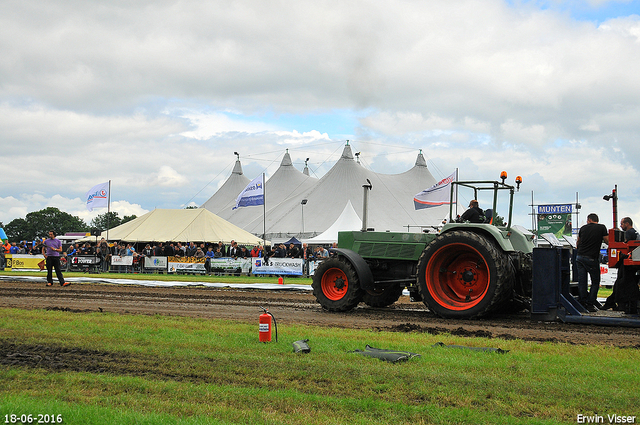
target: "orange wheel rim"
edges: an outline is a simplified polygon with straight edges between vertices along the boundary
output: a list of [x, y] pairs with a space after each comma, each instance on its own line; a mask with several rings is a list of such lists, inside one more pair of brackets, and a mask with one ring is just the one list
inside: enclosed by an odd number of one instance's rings
[[491, 277], [488, 266], [484, 258], [475, 248], [463, 243], [458, 243], [445, 246], [437, 250], [432, 256], [427, 266], [425, 274], [426, 287], [434, 300], [440, 305], [452, 310], [466, 310], [473, 307], [482, 301], [487, 293]]
[[346, 275], [340, 268], [330, 268], [322, 275], [321, 286], [323, 294], [330, 300], [335, 301], [342, 299], [347, 292], [348, 286], [348, 280]]

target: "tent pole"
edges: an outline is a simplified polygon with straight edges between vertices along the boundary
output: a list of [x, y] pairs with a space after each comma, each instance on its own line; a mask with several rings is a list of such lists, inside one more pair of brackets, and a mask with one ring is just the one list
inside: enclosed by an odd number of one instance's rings
[[[456, 185], [455, 200], [456, 218], [458, 214], [458, 185]], [[459, 171], [459, 168], [456, 168], [456, 181], [459, 181], [458, 175]]]
[[110, 206], [111, 184], [111, 180], [109, 180], [108, 193], [108, 203], [107, 222], [107, 229], [106, 240], [109, 241], [109, 230], [110, 224], [109, 220], [110, 216]]
[[265, 174], [263, 171], [263, 225], [263, 249], [267, 248], [266, 247], [266, 189]]

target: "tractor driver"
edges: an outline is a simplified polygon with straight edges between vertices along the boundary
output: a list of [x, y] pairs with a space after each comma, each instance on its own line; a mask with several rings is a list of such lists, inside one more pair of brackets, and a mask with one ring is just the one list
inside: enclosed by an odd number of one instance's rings
[[462, 222], [468, 221], [472, 223], [483, 223], [485, 220], [485, 216], [483, 210], [479, 208], [479, 204], [477, 200], [471, 200], [469, 205], [469, 209], [464, 212], [460, 218]]

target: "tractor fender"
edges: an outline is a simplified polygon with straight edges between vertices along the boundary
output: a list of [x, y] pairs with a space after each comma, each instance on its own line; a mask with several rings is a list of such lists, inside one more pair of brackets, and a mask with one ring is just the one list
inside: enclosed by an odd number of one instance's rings
[[449, 223], [441, 229], [441, 234], [458, 230], [464, 230], [478, 234], [496, 243], [500, 247], [503, 252], [513, 252], [515, 249], [510, 238], [512, 231], [508, 231], [503, 228], [499, 228], [491, 224], [465, 223]]
[[357, 275], [359, 282], [361, 288], [365, 290], [374, 290], [374, 280], [373, 275], [366, 261], [357, 253], [349, 249], [341, 248], [331, 248], [330, 251], [334, 252], [343, 257], [352, 265]]

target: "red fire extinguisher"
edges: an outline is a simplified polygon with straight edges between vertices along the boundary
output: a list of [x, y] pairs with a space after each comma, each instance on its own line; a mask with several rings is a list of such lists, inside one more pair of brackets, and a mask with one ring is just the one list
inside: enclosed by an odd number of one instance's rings
[[277, 329], [277, 325], [275, 317], [265, 308], [261, 306], [260, 308], [265, 312], [259, 316], [259, 342], [271, 342], [271, 336], [272, 334], [271, 329], [271, 320], [273, 319], [275, 329], [275, 333], [276, 343], [278, 340]]

